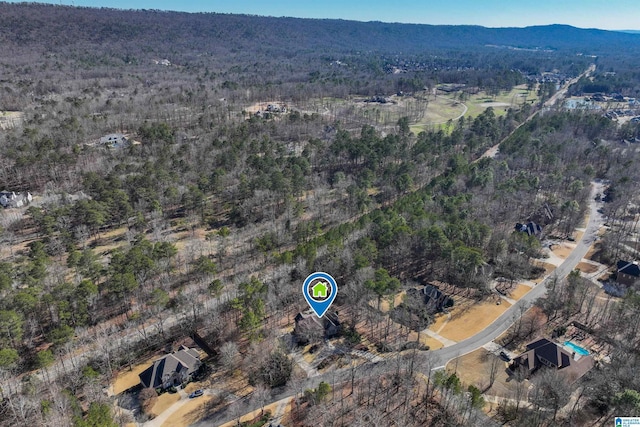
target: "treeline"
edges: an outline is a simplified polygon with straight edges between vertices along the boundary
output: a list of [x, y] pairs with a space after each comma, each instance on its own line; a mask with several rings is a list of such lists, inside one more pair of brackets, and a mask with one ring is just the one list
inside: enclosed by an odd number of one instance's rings
[[[22, 215], [2, 210], [0, 227], [4, 255], [0, 283], [0, 373], [11, 388], [0, 409], [10, 424], [82, 425], [82, 410], [66, 410], [78, 398], [102, 403], [102, 380], [143, 352], [199, 330], [220, 350], [220, 362], [237, 368], [240, 336], [257, 343], [281, 328], [276, 321], [296, 313], [296, 284], [312, 270], [330, 271], [345, 284], [339, 303], [349, 306], [348, 333], [352, 343], [361, 339], [352, 326], [373, 311], [368, 301], [383, 298], [404, 286], [440, 279], [481, 299], [491, 278], [534, 278], [539, 272], [528, 262], [539, 255], [540, 241], [513, 230], [514, 223], [535, 220], [549, 233], [566, 237], [583, 218], [592, 178], [610, 179], [606, 212], [619, 225], [631, 212], [630, 194], [638, 180], [632, 154], [610, 141], [639, 134], [635, 123], [615, 130], [612, 122], [592, 114], [551, 113], [537, 117], [513, 132], [530, 114], [528, 105], [498, 117], [492, 109], [413, 136], [406, 116], [382, 131], [368, 122], [290, 107], [288, 112], [257, 117], [249, 112], [252, 102], [415, 91], [444, 82], [459, 82], [489, 90], [506, 90], [523, 81], [523, 72], [535, 73], [551, 64], [569, 74], [580, 72], [587, 60], [555, 54], [481, 47], [445, 53], [444, 47], [490, 32], [484, 42], [500, 40], [500, 30], [447, 28], [139, 11], [128, 12], [33, 5], [1, 5], [0, 42], [8, 53], [2, 62], [2, 109], [22, 109], [24, 123], [1, 133], [0, 187], [36, 193], [38, 201]], [[263, 349], [256, 343], [246, 354], [252, 382], [268, 387], [283, 385], [292, 374], [284, 348]], [[426, 396], [423, 407], [411, 408], [408, 389], [398, 389], [385, 401], [426, 422], [435, 403]], [[451, 378], [439, 379], [449, 407], [467, 408], [464, 420], [475, 419], [474, 407]], [[522, 34], [570, 32], [572, 41], [588, 33], [601, 40], [636, 40], [613, 34], [554, 27], [524, 30]], [[397, 48], [432, 35], [433, 53], [415, 50], [405, 58], [394, 58]], [[99, 145], [99, 137], [112, 132], [126, 133], [137, 143], [115, 149]], [[604, 255], [615, 258], [624, 239], [622, 226], [604, 245]], [[485, 150], [505, 139], [496, 158], [478, 159]], [[369, 36], [382, 29], [398, 29], [397, 36], [384, 40]], [[511, 44], [526, 43], [517, 30], [505, 30]], [[362, 40], [369, 40], [367, 53], [355, 49]], [[33, 369], [40, 370], [18, 382], [18, 375]], [[105, 408], [96, 405], [95, 416], [101, 419]], [[388, 70], [395, 65], [408, 71], [396, 74]], [[167, 57], [172, 66], [152, 63]], [[427, 324], [433, 313], [418, 313]], [[273, 31], [272, 23], [283, 23], [281, 32]]]
[[[585, 30], [561, 25], [521, 28], [486, 28], [475, 26], [442, 26], [323, 20], [260, 17], [256, 16], [203, 13], [192, 14], [152, 10], [124, 11], [104, 8], [97, 9], [35, 4], [4, 4], [2, 6], [1, 41], [15, 48], [46, 40], [45, 46], [56, 52], [56, 46], [71, 45], [80, 40], [93, 44], [109, 45], [112, 51], [130, 52], [134, 55], [148, 46], [155, 46], [158, 41], [176, 52], [182, 50], [191, 53], [198, 47], [203, 53], [214, 54], [231, 51], [253, 50], [256, 44], [268, 55], [280, 57], [293, 50], [320, 49], [324, 51], [398, 51], [412, 53], [424, 51], [425, 44], [441, 49], [450, 49], [465, 46], [476, 48], [491, 45], [501, 47], [558, 50], [580, 52], [589, 51], [596, 54], [637, 47], [639, 38], [634, 34], [597, 30]], [[127, 61], [130, 57], [123, 55], [121, 59]], [[28, 15], [30, 20], [23, 19]]]

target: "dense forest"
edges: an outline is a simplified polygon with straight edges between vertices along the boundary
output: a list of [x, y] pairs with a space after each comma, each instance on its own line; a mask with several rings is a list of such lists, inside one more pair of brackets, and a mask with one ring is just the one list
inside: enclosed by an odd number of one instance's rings
[[[0, 209], [0, 425], [122, 425], [151, 418], [142, 391], [136, 409], [115, 412], [117, 397], [104, 392], [119, 371], [196, 334], [215, 350], [207, 363], [217, 376], [245, 379], [255, 390], [245, 412], [272, 401], [269, 396], [296, 394], [295, 425], [353, 425], [376, 422], [400, 425], [477, 425], [512, 422], [521, 425], [555, 425], [559, 402], [553, 377], [536, 382], [539, 393], [527, 408], [505, 404], [493, 419], [485, 416], [478, 386], [464, 392], [456, 374], [434, 373], [428, 346], [411, 343], [408, 335], [434, 323], [435, 314], [408, 298], [385, 317], [379, 307], [397, 292], [436, 280], [480, 302], [492, 295], [491, 282], [541, 278], [542, 242], [537, 237], [514, 231], [514, 224], [533, 220], [558, 239], [571, 237], [588, 212], [592, 181], [608, 183], [603, 213], [611, 226], [599, 244], [598, 260], [609, 265], [632, 253], [627, 242], [638, 204], [638, 149], [619, 142], [640, 136], [640, 122], [617, 123], [594, 111], [569, 112], [543, 104], [559, 87], [582, 74], [569, 93], [615, 92], [637, 96], [639, 35], [558, 26], [496, 29], [464, 26], [432, 26], [151, 11], [130, 11], [0, 3], [0, 115], [14, 118], [0, 130], [0, 188], [35, 195], [33, 203], [19, 209]], [[597, 294], [572, 275], [551, 290], [558, 296], [537, 303], [549, 320], [580, 321], [614, 347], [612, 362], [598, 367], [562, 393], [580, 392], [573, 409], [561, 417], [572, 425], [640, 408], [639, 385], [632, 374], [637, 358], [638, 296], [633, 290], [590, 315]], [[368, 344], [394, 356], [366, 373], [353, 367], [336, 369], [344, 379], [340, 394], [301, 376], [293, 361], [294, 348], [278, 333], [303, 307], [298, 284], [312, 271], [329, 271], [342, 284], [337, 304], [344, 324], [343, 345], [350, 350]], [[377, 118], [355, 114], [348, 104], [339, 115], [326, 112], [336, 100], [409, 93], [428, 106], [441, 84], [460, 85], [495, 96], [519, 86], [540, 94], [539, 101], [496, 110], [491, 106], [415, 133], [409, 113], [383, 126]], [[226, 407], [223, 398], [208, 415], [215, 421], [234, 414], [240, 404]], [[100, 138], [112, 134], [127, 134], [127, 144], [108, 146]], [[544, 83], [547, 73], [558, 77], [554, 84]], [[391, 319], [400, 332], [389, 334]], [[595, 74], [583, 74], [595, 62]]]

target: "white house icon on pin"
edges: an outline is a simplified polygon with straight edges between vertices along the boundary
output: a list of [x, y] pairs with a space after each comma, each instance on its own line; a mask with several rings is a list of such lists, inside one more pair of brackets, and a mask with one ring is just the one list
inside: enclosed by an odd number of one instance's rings
[[327, 296], [328, 291], [328, 287], [327, 283], [323, 282], [319, 282], [312, 286], [312, 292], [313, 298], [326, 298]]

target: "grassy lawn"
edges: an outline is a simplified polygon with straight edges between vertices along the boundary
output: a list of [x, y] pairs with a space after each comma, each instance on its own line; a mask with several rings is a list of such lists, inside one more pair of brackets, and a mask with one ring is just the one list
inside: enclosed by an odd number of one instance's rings
[[[427, 335], [423, 333], [423, 334], [420, 335], [420, 342], [423, 344], [428, 346], [430, 350], [437, 350], [442, 348], [445, 346], [440, 341]], [[410, 342], [411, 341], [415, 341], [416, 337], [414, 335], [417, 333], [413, 332], [409, 337]]]
[[447, 323], [449, 318], [446, 314], [443, 313], [439, 313], [435, 315], [434, 321], [429, 328], [430, 329], [435, 332], [438, 333], [439, 330]]
[[[275, 415], [278, 410], [280, 405], [283, 412], [287, 412], [287, 407], [289, 407], [289, 401], [291, 398], [291, 396], [280, 401], [275, 402], [267, 405], [263, 408], [254, 410], [254, 411], [245, 414], [240, 417], [240, 423], [248, 423], [257, 419], [262, 416], [263, 412], [265, 413], [269, 412], [270, 414]], [[221, 425], [221, 427], [234, 427], [238, 425], [236, 420], [234, 420]]]
[[522, 298], [525, 294], [529, 292], [532, 288], [528, 286], [520, 284], [510, 293], [509, 298], [511, 298], [515, 300], [518, 300]]
[[213, 400], [212, 396], [205, 395], [197, 398], [191, 399], [187, 402], [175, 412], [169, 416], [162, 426], [172, 427], [173, 426], [177, 427], [188, 426], [196, 422], [206, 415], [206, 405]]
[[156, 417], [163, 413], [169, 407], [180, 400], [181, 396], [177, 393], [162, 393], [158, 398], [151, 411], [154, 415]]
[[591, 264], [583, 262], [581, 262], [577, 265], [577, 269], [584, 273], [589, 274], [590, 274], [594, 273], [598, 271], [598, 266]]
[[490, 299], [486, 301], [468, 306], [458, 306], [451, 310], [451, 319], [441, 330], [439, 334], [445, 338], [455, 341], [461, 341], [470, 337], [481, 331], [489, 325], [510, 307], [509, 303], [501, 300], [498, 306], [494, 300]]
[[426, 111], [422, 119], [410, 126], [410, 130], [415, 134], [419, 133], [426, 130], [442, 128], [445, 132], [448, 131], [446, 124], [448, 120], [454, 120], [460, 116], [464, 111], [464, 106], [457, 101], [445, 96], [439, 96], [435, 98], [430, 97]]
[[132, 367], [132, 370], [125, 369], [117, 374], [116, 378], [113, 384], [113, 394], [117, 395], [140, 383], [139, 374], [149, 367], [159, 356], [155, 356], [143, 362]]
[[[446, 369], [450, 372], [456, 372], [464, 386], [473, 385], [483, 390], [488, 386], [492, 359], [498, 357], [482, 348], [468, 354], [452, 360], [448, 363]], [[510, 378], [507, 372], [507, 363], [499, 359], [496, 377], [494, 383], [490, 389], [486, 391], [486, 394], [503, 397], [512, 397], [515, 391], [515, 381]]]
[[529, 103], [535, 103], [538, 98], [535, 91], [528, 92], [525, 85], [520, 85], [508, 92], [502, 92], [498, 95], [494, 97], [482, 91], [477, 94], [472, 95], [464, 102], [468, 108], [467, 117], [475, 117], [483, 112], [488, 107], [492, 106], [497, 116], [501, 116], [505, 114], [507, 109], [511, 107], [519, 107], [525, 100]]
[[552, 251], [555, 255], [562, 259], [566, 259], [568, 255], [572, 252], [575, 246], [576, 245], [572, 245], [570, 246], [564, 242], [559, 245], [555, 245]]
[[[468, 97], [463, 103], [468, 108], [465, 117], [475, 117], [485, 111], [488, 107], [492, 107], [497, 116], [505, 115], [508, 108], [521, 106], [523, 102], [534, 103], [538, 100], [535, 90], [528, 92], [525, 85], [520, 85], [507, 92], [502, 92], [498, 95], [492, 97], [483, 91]], [[451, 119], [455, 119], [460, 116], [464, 110], [463, 105], [458, 102], [458, 93], [439, 95], [436, 99], [430, 98], [428, 107], [424, 117], [419, 121], [411, 125], [411, 130], [415, 135], [424, 130], [441, 128], [446, 132], [451, 131], [446, 127], [446, 122]]]

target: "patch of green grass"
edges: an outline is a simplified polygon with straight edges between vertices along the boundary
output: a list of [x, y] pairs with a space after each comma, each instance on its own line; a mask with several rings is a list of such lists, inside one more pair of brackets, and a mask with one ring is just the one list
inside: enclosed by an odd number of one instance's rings
[[[494, 97], [489, 95], [484, 91], [474, 95], [470, 95], [468, 99], [464, 101], [468, 108], [467, 116], [471, 117], [475, 117], [482, 113], [487, 107], [492, 106], [497, 116], [501, 116], [505, 114], [508, 109], [512, 107], [517, 108], [525, 102], [537, 101], [538, 98], [535, 90], [527, 91], [526, 85], [515, 86], [510, 92], [502, 92]], [[509, 104], [507, 105], [498, 105], [500, 104]]]
[[451, 133], [455, 126], [450, 126], [446, 123], [439, 123], [437, 124], [416, 124], [410, 126], [410, 131], [416, 135], [423, 131], [428, 131], [432, 130], [434, 131], [443, 130], [444, 133], [448, 135]]
[[422, 119], [411, 125], [411, 129], [414, 133], [429, 129], [438, 128], [443, 126], [446, 127], [446, 123], [450, 120], [455, 121], [464, 111], [464, 106], [455, 100], [441, 96], [434, 98], [430, 97], [426, 111]]
[[[423, 131], [441, 129], [448, 133], [452, 130], [446, 125], [449, 120], [456, 121], [464, 111], [464, 117], [476, 117], [492, 105], [497, 116], [505, 115], [508, 109], [512, 107], [519, 107], [525, 100], [529, 102], [537, 100], [536, 90], [527, 91], [526, 85], [520, 85], [507, 92], [502, 92], [494, 97], [482, 92], [472, 95], [462, 102], [459, 101], [460, 92], [433, 97], [423, 94], [428, 100], [428, 104], [423, 116], [418, 120], [413, 121], [410, 126], [410, 130], [416, 135]], [[407, 114], [403, 104], [421, 102], [413, 98], [392, 98], [397, 104], [390, 103], [386, 104], [364, 103], [362, 97], [350, 99], [327, 97], [326, 98], [309, 100], [302, 108], [323, 113], [329, 112], [339, 117], [348, 109], [363, 121], [369, 122], [373, 125], [392, 125], [401, 117]]]

